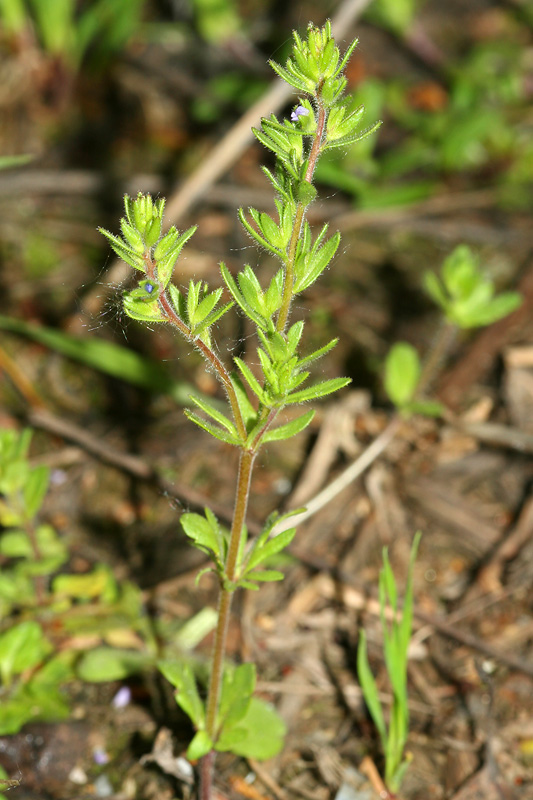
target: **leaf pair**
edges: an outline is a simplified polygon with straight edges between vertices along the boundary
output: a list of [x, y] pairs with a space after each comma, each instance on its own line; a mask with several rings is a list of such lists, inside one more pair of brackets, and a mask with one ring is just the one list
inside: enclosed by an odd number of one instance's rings
[[298, 388], [309, 378], [309, 372], [303, 369], [313, 361], [323, 356], [335, 346], [337, 339], [333, 340], [323, 347], [302, 358], [297, 355], [297, 349], [303, 332], [304, 322], [296, 322], [288, 331], [286, 336], [275, 331], [265, 332], [259, 329], [258, 334], [263, 346], [257, 351], [264, 378], [262, 386], [248, 365], [242, 359], [234, 358], [244, 380], [265, 408], [280, 408], [286, 405], [300, 403], [320, 398], [341, 388], [351, 381], [347, 378], [339, 378], [323, 381], [305, 389]]
[[459, 245], [445, 260], [442, 267], [440, 279], [433, 272], [426, 272], [424, 276], [425, 287], [432, 298], [442, 309], [449, 322], [465, 329], [488, 325], [506, 316], [519, 307], [522, 301], [521, 295], [516, 292], [505, 292], [495, 296], [494, 282], [481, 272], [478, 261], [467, 245]]
[[263, 760], [273, 757], [281, 750], [285, 733], [285, 724], [270, 705], [253, 696], [256, 681], [255, 666], [251, 664], [243, 664], [235, 668], [227, 667], [224, 672], [216, 726], [216, 735], [213, 740], [205, 729], [205, 710], [192, 668], [189, 664], [172, 661], [159, 662], [159, 669], [176, 689], [176, 701], [191, 720], [197, 731], [187, 750], [187, 756], [191, 761], [201, 758], [213, 749], [220, 752], [229, 751], [247, 758]]

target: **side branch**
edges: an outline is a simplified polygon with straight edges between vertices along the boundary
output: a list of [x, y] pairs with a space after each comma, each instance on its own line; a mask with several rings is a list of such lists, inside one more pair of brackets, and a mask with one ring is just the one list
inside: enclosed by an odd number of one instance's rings
[[[204, 357], [212, 367], [224, 388], [230, 404], [240, 438], [245, 441], [247, 433], [235, 390], [228, 371], [214, 351], [199, 338], [192, 335], [189, 328], [176, 313], [165, 290], [161, 294], [158, 300], [160, 308], [168, 322], [174, 325], [189, 342], [199, 349]], [[147, 277], [156, 280], [156, 268], [152, 259], [147, 259]]]

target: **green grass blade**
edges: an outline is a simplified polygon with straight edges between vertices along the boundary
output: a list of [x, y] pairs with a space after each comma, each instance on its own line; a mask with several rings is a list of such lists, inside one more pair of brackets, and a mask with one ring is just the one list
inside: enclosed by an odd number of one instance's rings
[[196, 390], [190, 384], [173, 379], [159, 364], [129, 349], [102, 339], [77, 337], [59, 330], [29, 323], [22, 320], [0, 315], [0, 329], [25, 336], [65, 356], [113, 377], [154, 392], [169, 394], [179, 405], [187, 405], [190, 401], [190, 394]]
[[368, 661], [365, 630], [360, 630], [360, 637], [357, 658], [357, 671], [359, 680], [365, 701], [380, 736], [384, 750], [387, 748], [387, 732], [380, 700], [378, 694], [377, 686]]

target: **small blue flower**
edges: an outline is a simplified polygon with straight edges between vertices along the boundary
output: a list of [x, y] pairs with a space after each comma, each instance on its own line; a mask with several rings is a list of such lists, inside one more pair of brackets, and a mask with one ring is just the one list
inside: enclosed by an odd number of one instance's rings
[[99, 747], [93, 747], [93, 759], [96, 765], [104, 765], [108, 763], [110, 759], [108, 754], [103, 748]]
[[155, 287], [154, 286], [154, 285], [148, 282], [145, 285], [145, 290], [150, 294], [152, 293]]
[[300, 105], [295, 108], [292, 112], [290, 117], [292, 122], [297, 122], [300, 116], [308, 116], [310, 112], [308, 109]]
[[123, 685], [118, 691], [112, 700], [112, 704], [115, 709], [120, 709], [125, 707], [130, 704], [131, 698], [131, 691], [129, 687]]

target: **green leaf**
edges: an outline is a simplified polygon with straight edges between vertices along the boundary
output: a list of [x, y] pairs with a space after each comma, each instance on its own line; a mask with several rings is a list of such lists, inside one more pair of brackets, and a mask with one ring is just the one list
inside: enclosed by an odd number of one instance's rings
[[191, 761], [196, 761], [200, 759], [212, 750], [214, 745], [207, 732], [203, 730], [198, 730], [186, 751], [186, 758]]
[[[0, 156], [0, 170], [19, 167], [25, 165], [31, 161], [36, 157], [31, 154], [20, 154], [22, 155], [4, 156]], [[25, 17], [25, 11], [24, 14]]]
[[129, 348], [123, 347], [112, 342], [96, 338], [76, 337], [59, 330], [27, 323], [22, 320], [0, 315], [0, 328], [25, 336], [65, 356], [94, 368], [101, 372], [149, 390], [169, 394], [180, 404], [186, 404], [194, 387], [182, 381], [177, 381], [158, 363], [142, 356]]
[[237, 398], [238, 403], [246, 428], [249, 429], [254, 425], [257, 419], [257, 412], [249, 399], [240, 376], [234, 371], [230, 376]]
[[458, 245], [444, 261], [441, 271], [443, 281], [448, 291], [452, 297], [459, 298], [466, 298], [473, 292], [483, 278], [479, 268], [477, 259], [469, 247], [465, 245]]
[[296, 528], [290, 528], [274, 536], [265, 542], [263, 535], [257, 539], [251, 550], [250, 555], [246, 563], [246, 571], [250, 570], [262, 563], [267, 559], [285, 549], [292, 541], [296, 532]]
[[309, 182], [304, 180], [299, 183], [297, 187], [296, 196], [298, 202], [302, 203], [306, 206], [315, 200], [317, 195], [317, 191], [314, 185]]
[[418, 354], [414, 347], [407, 343], [399, 342], [394, 345], [389, 352], [385, 364], [385, 370], [384, 383], [387, 394], [394, 404], [400, 408], [408, 404], [416, 392], [420, 376], [421, 369]]
[[69, 556], [69, 552], [66, 544], [58, 535], [54, 528], [48, 524], [38, 525], [35, 533], [42, 560], [53, 560], [59, 566], [67, 560]]
[[199, 694], [194, 674], [190, 663], [176, 661], [165, 660], [158, 663], [158, 668], [166, 679], [176, 688], [176, 702], [189, 717], [193, 723], [198, 728], [202, 728], [204, 724], [205, 713], [203, 704]]
[[407, 578], [401, 622], [400, 623], [400, 646], [405, 654], [405, 662], [407, 662], [407, 653], [412, 633], [413, 603], [413, 573], [414, 565], [417, 555], [420, 542], [422, 535], [420, 531], [415, 534], [411, 548], [408, 574]]
[[306, 366], [324, 356], [334, 348], [338, 342], [338, 338], [335, 338], [321, 348], [320, 348], [306, 356], [302, 358], [299, 358], [298, 364], [299, 368]]
[[140, 673], [152, 664], [152, 657], [144, 652], [127, 650], [102, 646], [95, 648], [83, 654], [77, 666], [77, 673], [80, 679], [92, 683], [96, 683], [116, 681]]
[[270, 66], [278, 75], [284, 81], [298, 90], [305, 93], [312, 93], [314, 89], [314, 81], [307, 79], [307, 81], [304, 77], [300, 78], [289, 72], [274, 61], [269, 61]]
[[256, 666], [248, 662], [233, 669], [227, 668], [224, 673], [219, 709], [219, 717], [222, 727], [222, 731], [233, 726], [243, 718], [248, 710], [256, 684]]
[[508, 292], [499, 295], [487, 302], [484, 306], [462, 314], [461, 327], [479, 327], [491, 324], [515, 311], [523, 303], [523, 298], [518, 292]]
[[290, 394], [285, 401], [288, 404], [304, 402], [322, 397], [337, 391], [346, 386], [351, 382], [351, 378], [334, 378], [317, 384], [304, 390]]
[[223, 262], [220, 265], [221, 274], [232, 296], [237, 304], [242, 310], [255, 324], [261, 328], [266, 327], [266, 321], [246, 300], [243, 294], [240, 290], [231, 274]]
[[195, 311], [194, 318], [190, 323], [196, 328], [204, 321], [213, 310], [220, 299], [223, 292], [222, 288], [219, 288], [202, 299]]
[[209, 416], [213, 419], [220, 425], [226, 429], [237, 442], [239, 438], [237, 431], [233, 423], [211, 403], [195, 395], [191, 395], [190, 399]]
[[187, 512], [180, 516], [180, 522], [186, 535], [194, 542], [195, 546], [204, 551], [212, 551], [217, 557], [223, 558], [221, 533], [217, 523], [209, 520], [205, 517], [195, 513]]
[[110, 569], [103, 565], [99, 565], [92, 571], [85, 574], [66, 574], [57, 576], [54, 580], [52, 586], [54, 594], [59, 597], [68, 597], [80, 600], [89, 600], [97, 598], [107, 599], [109, 602], [116, 598], [117, 589], [116, 582]]
[[156, 268], [158, 281], [164, 290], [169, 282], [176, 262], [185, 244], [193, 235], [197, 229], [197, 226], [192, 226], [181, 234], [173, 227], [168, 233], [156, 246], [154, 252], [154, 257], [157, 262]]
[[123, 305], [125, 313], [131, 318], [138, 321], [154, 323], [155, 322], [165, 322], [166, 320], [161, 311], [157, 298], [149, 302], [143, 297], [135, 296], [132, 292], [126, 293], [123, 298]]
[[185, 622], [174, 637], [173, 641], [181, 650], [192, 650], [210, 633], [215, 629], [218, 616], [214, 608], [207, 606], [198, 612], [190, 619]]
[[436, 401], [428, 401], [423, 400], [411, 402], [405, 405], [402, 410], [411, 413], [431, 417], [440, 417], [444, 415], [445, 411], [445, 407], [440, 403]]
[[32, 682], [33, 686], [53, 687], [71, 680], [75, 677], [74, 663], [78, 653], [72, 650], [66, 650], [52, 657], [36, 672], [32, 678]]
[[19, 605], [32, 606], [35, 602], [35, 590], [34, 583], [29, 576], [20, 572], [20, 570], [5, 570], [0, 572], [0, 598], [4, 603], [0, 602], [0, 609], [5, 605]]
[[142, 256], [136, 253], [121, 239], [115, 236], [108, 231], [102, 228], [98, 228], [99, 232], [106, 236], [110, 243], [112, 248], [118, 257], [134, 268], [144, 273], [146, 272], [146, 268], [144, 260]]
[[27, 558], [34, 556], [32, 545], [27, 533], [21, 530], [8, 530], [0, 534], [0, 554], [8, 558]]
[[185, 416], [195, 424], [214, 437], [226, 443], [236, 446], [240, 445], [240, 439], [236, 438], [232, 436], [224, 430], [212, 424], [200, 417], [192, 411], [185, 409]]
[[269, 429], [261, 438], [262, 443], [285, 440], [290, 438], [296, 435], [305, 429], [311, 422], [315, 414], [315, 410], [311, 410], [285, 424], [273, 429]]
[[[255, 229], [247, 219], [244, 210], [240, 208], [238, 214], [242, 225], [252, 238], [262, 247], [279, 257], [283, 255], [279, 247], [275, 246], [266, 238], [261, 229], [261, 232]], [[259, 213], [254, 209], [250, 208], [249, 211], [253, 218], [256, 217], [259, 221]], [[258, 220], [256, 224], [260, 225]]]
[[141, 255], [145, 252], [145, 245], [143, 239], [138, 231], [123, 217], [120, 222], [122, 233], [124, 238], [130, 247], [137, 253]]
[[261, 386], [246, 363], [239, 358], [235, 357], [234, 360], [241, 372], [244, 378], [254, 393], [257, 395], [261, 402], [267, 404], [267, 398]]
[[260, 760], [266, 760], [278, 754], [282, 750], [286, 729], [285, 724], [274, 708], [264, 701], [254, 697], [251, 701], [245, 716], [238, 722], [236, 726], [225, 729], [215, 745], [215, 750], [223, 752], [228, 751], [240, 756]]
[[358, 677], [366, 704], [380, 736], [383, 748], [386, 748], [387, 734], [383, 713], [376, 683], [369, 666], [366, 643], [366, 635], [364, 629], [360, 629], [360, 633], [357, 657], [357, 667]]
[[26, 507], [26, 512], [29, 518], [34, 517], [39, 510], [41, 506], [47, 491], [49, 483], [49, 469], [45, 466], [39, 466], [32, 469], [29, 474], [24, 489], [24, 499]]
[[0, 735], [7, 735], [17, 733], [26, 722], [33, 721], [54, 721], [66, 718], [69, 712], [68, 703], [58, 689], [49, 685], [42, 686], [33, 681], [25, 684], [19, 684], [14, 692], [2, 702], [2, 713], [0, 717]]
[[14, 626], [0, 635], [0, 675], [4, 684], [8, 685], [14, 676], [37, 665], [51, 651], [51, 646], [45, 637], [39, 624], [35, 621], [29, 620]]
[[336, 233], [327, 240], [323, 246], [319, 247], [318, 246], [328, 226], [324, 226], [311, 251], [304, 259], [305, 267], [304, 273], [300, 276], [295, 287], [295, 291], [299, 292], [303, 291], [316, 281], [332, 260], [338, 248], [340, 241], [340, 232]]

